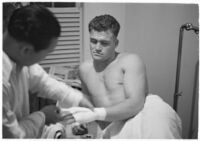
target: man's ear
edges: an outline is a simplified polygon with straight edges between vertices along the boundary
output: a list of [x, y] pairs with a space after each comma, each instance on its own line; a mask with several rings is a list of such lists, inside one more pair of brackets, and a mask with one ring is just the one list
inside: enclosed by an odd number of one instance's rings
[[31, 56], [34, 52], [34, 47], [32, 45], [25, 43], [21, 43], [19, 48], [20, 50], [20, 55], [24, 56], [28, 56], [26, 55]]

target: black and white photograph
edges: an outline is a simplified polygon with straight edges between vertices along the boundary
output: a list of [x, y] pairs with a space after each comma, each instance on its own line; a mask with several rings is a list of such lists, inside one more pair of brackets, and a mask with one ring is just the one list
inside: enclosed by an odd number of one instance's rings
[[199, 123], [198, 118], [199, 106], [199, 4], [195, 2], [164, 3], [154, 2], [148, 2], [98, 1], [30, 1], [1, 1], [2, 9], [2, 107], [2, 139], [102, 139], [199, 139]]

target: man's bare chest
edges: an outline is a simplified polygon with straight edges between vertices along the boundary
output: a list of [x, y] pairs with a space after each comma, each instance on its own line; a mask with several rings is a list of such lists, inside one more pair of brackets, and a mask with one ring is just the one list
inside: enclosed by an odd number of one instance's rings
[[123, 71], [119, 68], [111, 68], [113, 69], [108, 69], [101, 72], [97, 72], [93, 71], [88, 72], [87, 83], [86, 83], [88, 88], [90, 92], [94, 94], [98, 94], [99, 92], [104, 93], [111, 93], [117, 90], [122, 87], [123, 83]]

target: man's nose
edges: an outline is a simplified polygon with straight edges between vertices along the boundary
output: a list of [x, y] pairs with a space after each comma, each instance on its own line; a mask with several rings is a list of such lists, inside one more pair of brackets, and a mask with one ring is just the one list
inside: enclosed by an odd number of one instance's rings
[[100, 43], [98, 42], [96, 45], [96, 50], [102, 50], [102, 47]]

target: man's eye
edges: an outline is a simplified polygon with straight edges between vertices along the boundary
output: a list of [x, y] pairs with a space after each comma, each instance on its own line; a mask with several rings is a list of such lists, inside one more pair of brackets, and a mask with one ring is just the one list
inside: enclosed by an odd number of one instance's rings
[[110, 44], [107, 42], [101, 42], [101, 45], [104, 46], [108, 46]]
[[95, 40], [91, 39], [90, 42], [94, 44], [97, 44], [97, 40]]

